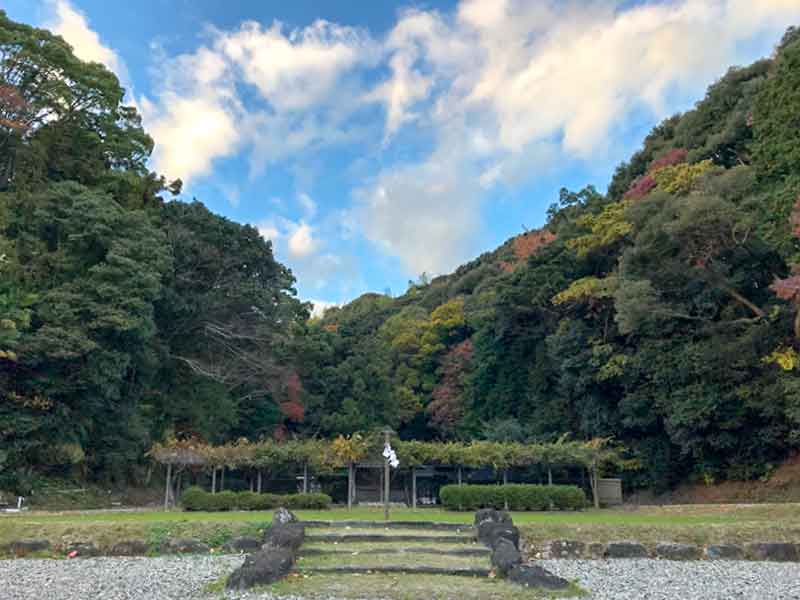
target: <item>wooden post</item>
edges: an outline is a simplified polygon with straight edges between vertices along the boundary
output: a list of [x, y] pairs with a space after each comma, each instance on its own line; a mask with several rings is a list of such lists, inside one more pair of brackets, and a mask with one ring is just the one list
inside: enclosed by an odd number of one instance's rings
[[348, 511], [352, 511], [353, 497], [353, 492], [354, 486], [353, 482], [354, 476], [354, 471], [353, 464], [351, 461], [348, 465], [348, 472], [347, 501]]
[[[389, 513], [390, 491], [390, 467], [388, 459], [385, 459], [384, 464], [384, 515], [385, 521], [389, 522], [390, 511]], [[390, 444], [390, 432], [388, 429], [384, 431], [384, 438], [385, 444]]]
[[257, 472], [257, 492], [260, 494], [262, 491], [262, 472], [260, 468]]
[[171, 481], [172, 467], [171, 463], [167, 463], [166, 481], [165, 485], [165, 489], [164, 510], [168, 510], [169, 506], [170, 491], [171, 485]]
[[308, 464], [304, 462], [303, 481], [303, 493], [308, 493]]
[[416, 511], [417, 507], [417, 476], [416, 467], [412, 467], [412, 510]]

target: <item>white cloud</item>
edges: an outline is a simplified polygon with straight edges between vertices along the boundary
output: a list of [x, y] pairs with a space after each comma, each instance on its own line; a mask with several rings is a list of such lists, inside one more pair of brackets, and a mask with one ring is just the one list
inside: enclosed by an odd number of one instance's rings
[[55, 13], [52, 21], [47, 23], [46, 27], [64, 38], [73, 48], [75, 55], [83, 61], [100, 63], [119, 76], [127, 76], [127, 72], [121, 59], [115, 51], [102, 43], [98, 34], [89, 27], [88, 21], [84, 14], [75, 9], [68, 0], [54, 0], [50, 2]]
[[289, 254], [294, 258], [303, 258], [312, 254], [315, 250], [318, 244], [314, 237], [313, 228], [305, 222], [301, 222], [295, 226], [294, 231], [292, 231], [288, 238], [288, 246]]
[[306, 109], [328, 99], [340, 76], [368, 56], [371, 43], [368, 35], [354, 28], [341, 26], [322, 20], [318, 20], [306, 28], [287, 31], [281, 23], [276, 21], [268, 29], [255, 22], [245, 22], [237, 32], [220, 34], [215, 46], [240, 69], [245, 81], [255, 86], [261, 94], [277, 111]]
[[[329, 251], [332, 238], [357, 243], [359, 234], [402, 262], [411, 273], [446, 271], [470, 255], [486, 192], [498, 186], [513, 186], [571, 160], [603, 161], [614, 141], [612, 134], [632, 114], [647, 110], [656, 119], [674, 111], [676, 97], [696, 96], [729, 65], [754, 58], [741, 55], [742, 48], [767, 37], [775, 41], [787, 25], [800, 20], [800, 0], [657, 0], [636, 4], [621, 0], [462, 0], [453, 12], [414, 9], [400, 12], [394, 26], [381, 40], [358, 28], [320, 20], [304, 28], [246, 22], [230, 30], [208, 29], [205, 46], [159, 63], [153, 97], [139, 99], [146, 126], [157, 141], [152, 167], [166, 175], [191, 180], [211, 174], [216, 161], [246, 151], [252, 179], [275, 165], [295, 176], [294, 189], [313, 189], [314, 170], [325, 161], [324, 149], [349, 146], [359, 150], [368, 173], [353, 185], [353, 207], [343, 208], [338, 225], [327, 225], [314, 198], [298, 192], [295, 201], [300, 213], [296, 221], [276, 218], [260, 227], [299, 272], [322, 282], [352, 267], [346, 258]], [[120, 66], [119, 58], [89, 29], [85, 18], [63, 0], [54, 0], [65, 37], [93, 59]], [[376, 105], [384, 110], [382, 123], [370, 118]], [[399, 147], [408, 140], [424, 139], [424, 146]], [[230, 202], [236, 203], [237, 191], [221, 189]]]
[[435, 137], [432, 155], [413, 164], [390, 165], [357, 191], [357, 217], [364, 235], [389, 253], [399, 257], [412, 272], [441, 272], [457, 264], [477, 226], [482, 191], [500, 184], [515, 185], [550, 168], [559, 159], [604, 160], [611, 132], [636, 110], [647, 109], [658, 119], [675, 110], [669, 100], [677, 95], [697, 95], [730, 64], [740, 63], [740, 45], [763, 35], [775, 41], [786, 26], [800, 19], [800, 3], [796, 0], [674, 0], [627, 6], [617, 0], [556, 1], [500, 0], [463, 0], [452, 18], [433, 11], [404, 12], [386, 40], [391, 77], [380, 83], [369, 98], [386, 104], [385, 134], [388, 139], [404, 126], [414, 127], [417, 122]]
[[317, 206], [313, 199], [306, 193], [302, 192], [297, 195], [297, 200], [301, 208], [306, 219], [312, 219], [316, 215], [317, 211]]
[[335, 307], [341, 306], [341, 303], [332, 302], [321, 300], [313, 299], [308, 301], [312, 303], [313, 307], [311, 315], [313, 317], [319, 318], [323, 316], [326, 310]]

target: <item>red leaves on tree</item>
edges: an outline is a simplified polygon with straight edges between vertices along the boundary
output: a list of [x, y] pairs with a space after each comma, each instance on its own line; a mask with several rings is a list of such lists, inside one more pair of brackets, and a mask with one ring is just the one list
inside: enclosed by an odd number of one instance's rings
[[792, 234], [796, 237], [800, 238], [800, 197], [798, 197], [794, 206], [789, 220], [792, 228]]
[[657, 185], [655, 180], [650, 174], [646, 174], [636, 180], [628, 191], [624, 196], [624, 200], [640, 200], [649, 194]]
[[303, 389], [299, 376], [296, 372], [292, 372], [288, 377], [286, 383], [286, 398], [279, 406], [282, 413], [290, 422], [301, 423], [304, 419], [304, 407], [301, 401], [301, 397]]
[[651, 162], [648, 168], [648, 173], [651, 174], [662, 168], [669, 166], [673, 166], [685, 162], [688, 155], [688, 151], [682, 148], [678, 148], [669, 151], [667, 154], [662, 157]]
[[511, 272], [520, 264], [530, 256], [534, 255], [542, 248], [550, 244], [556, 239], [556, 235], [546, 229], [540, 229], [527, 232], [514, 238], [512, 244], [515, 260], [514, 262], [501, 261], [499, 265], [502, 270], [506, 272]]
[[[770, 288], [779, 298], [797, 303], [800, 303], [800, 265], [792, 265], [792, 275], [783, 279], [776, 279]], [[796, 237], [800, 238], [800, 197], [798, 197], [791, 214], [789, 220], [792, 230], [792, 234]]]
[[472, 342], [468, 339], [454, 346], [445, 356], [442, 361], [440, 383], [433, 389], [432, 400], [426, 409], [432, 424], [438, 429], [444, 432], [452, 432], [463, 414], [463, 377], [469, 368], [473, 359], [474, 351]]
[[0, 126], [4, 126], [12, 129], [21, 130], [27, 129], [27, 125], [19, 120], [22, 113], [27, 105], [24, 99], [15, 87], [6, 85], [0, 85]]
[[627, 200], [639, 200], [645, 197], [656, 187], [657, 183], [652, 174], [657, 171], [666, 167], [673, 166], [685, 162], [689, 152], [681, 147], [670, 151], [662, 157], [651, 162], [649, 166], [646, 174], [635, 180], [628, 191], [623, 198]]

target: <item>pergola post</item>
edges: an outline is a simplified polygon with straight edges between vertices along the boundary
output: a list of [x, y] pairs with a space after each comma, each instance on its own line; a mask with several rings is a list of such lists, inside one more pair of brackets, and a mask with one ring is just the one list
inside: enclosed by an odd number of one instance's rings
[[412, 510], [416, 511], [417, 507], [417, 476], [416, 467], [412, 466], [411, 470], [412, 476]]
[[[385, 458], [384, 463], [383, 477], [384, 479], [384, 515], [385, 521], [389, 521], [390, 486], [390, 469], [389, 460]], [[384, 432], [384, 441], [387, 446], [390, 444], [390, 430], [386, 429]]]
[[171, 486], [172, 464], [168, 462], [167, 464], [166, 479], [165, 487], [164, 510], [168, 510], [169, 506], [170, 490]]
[[347, 501], [348, 511], [352, 510], [354, 491], [354, 466], [351, 461], [348, 465], [348, 480]]
[[600, 505], [598, 490], [597, 472], [597, 468], [595, 464], [592, 464], [590, 474], [590, 482], [592, 491], [594, 508], [599, 509]]

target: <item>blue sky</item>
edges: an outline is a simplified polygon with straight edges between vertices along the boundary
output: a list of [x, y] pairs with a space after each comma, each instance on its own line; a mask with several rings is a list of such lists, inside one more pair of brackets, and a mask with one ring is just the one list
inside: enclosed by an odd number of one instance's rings
[[604, 0], [470, 0], [431, 2], [311, 0], [139, 0], [130, 3], [101, 0], [2, 0], [9, 17], [59, 31], [83, 59], [102, 62], [118, 74], [157, 144], [151, 163], [154, 170], [185, 181], [184, 199], [195, 197], [232, 220], [252, 224], [274, 243], [277, 258], [294, 269], [301, 297], [323, 304], [345, 302], [366, 291], [403, 293], [409, 279], [448, 271], [522, 231], [543, 224], [545, 211], [561, 187], [606, 186], [616, 164], [630, 156], [653, 125], [666, 116], [690, 107], [727, 68], [769, 54], [787, 26], [800, 23], [799, 0], [666, 0], [643, 2]]

